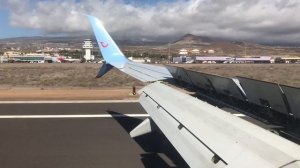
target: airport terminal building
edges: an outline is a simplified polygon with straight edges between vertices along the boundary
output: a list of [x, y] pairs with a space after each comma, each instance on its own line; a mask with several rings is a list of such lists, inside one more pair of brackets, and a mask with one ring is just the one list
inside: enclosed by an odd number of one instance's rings
[[45, 63], [45, 56], [13, 56], [10, 60], [10, 61], [17, 62], [32, 63]]
[[24, 55], [14, 55], [6, 56], [8, 55], [2, 56], [0, 56], [0, 63], [49, 63], [53, 62], [53, 58], [51, 56], [43, 54], [28, 54]]

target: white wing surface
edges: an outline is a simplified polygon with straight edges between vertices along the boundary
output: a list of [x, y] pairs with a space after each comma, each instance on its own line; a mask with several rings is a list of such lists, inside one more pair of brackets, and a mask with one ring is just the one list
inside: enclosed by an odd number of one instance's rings
[[[158, 82], [146, 86], [140, 92], [141, 95], [139, 100], [144, 109], [150, 114], [151, 119], [147, 119], [143, 122], [130, 133], [131, 137], [139, 136], [152, 131], [157, 126], [161, 130], [190, 167], [232, 167], [236, 168], [259, 167], [279, 167], [283, 168], [292, 167], [300, 167], [300, 147], [296, 144], [235, 116], [209, 104]], [[88, 16], [90, 22], [92, 26], [101, 52], [105, 62], [96, 77], [101, 77], [109, 70], [114, 67], [144, 82], [149, 82], [167, 79], [173, 77], [165, 67], [136, 63], [127, 59], [107, 32], [101, 22], [96, 18], [92, 16]], [[169, 70], [174, 73], [174, 68]]]
[[140, 102], [143, 107], [150, 115], [152, 119], [188, 164], [190, 167], [234, 167], [239, 168], [252, 167], [300, 167], [300, 147], [296, 144], [235, 116], [209, 104], [160, 83], [157, 82], [146, 87], [141, 90]]

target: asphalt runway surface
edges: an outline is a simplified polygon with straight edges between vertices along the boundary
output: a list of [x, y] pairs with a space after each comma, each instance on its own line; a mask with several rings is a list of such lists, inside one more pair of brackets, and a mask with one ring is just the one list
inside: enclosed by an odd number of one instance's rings
[[[129, 136], [129, 132], [136, 126], [145, 119], [147, 115], [141, 106], [137, 102], [126, 103], [122, 102], [118, 103], [68, 103], [12, 103], [6, 104], [0, 103], [0, 168], [93, 168], [106, 167], [110, 168], [119, 167], [129, 168], [142, 167], [188, 167], [181, 157], [172, 146], [162, 133], [156, 132], [133, 139]], [[136, 117], [127, 116], [123, 114], [131, 114]]]

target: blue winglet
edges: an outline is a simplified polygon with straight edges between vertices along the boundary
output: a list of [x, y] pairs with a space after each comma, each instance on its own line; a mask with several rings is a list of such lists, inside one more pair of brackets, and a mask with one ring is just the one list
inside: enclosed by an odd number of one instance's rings
[[103, 62], [103, 64], [98, 73], [96, 77], [96, 78], [100, 78], [101, 77], [106, 73], [113, 68], [113, 66], [109, 64], [108, 64], [105, 62]]
[[102, 24], [97, 18], [93, 16], [87, 15], [88, 18], [91, 24], [99, 46], [100, 51], [103, 57], [105, 62], [99, 71], [96, 77], [101, 77], [111, 69], [114, 67], [118, 68], [121, 71], [143, 82], [150, 82], [160, 80], [164, 80], [172, 77], [169, 71], [165, 67], [145, 64], [133, 62], [127, 59], [124, 55], [110, 36]]
[[95, 35], [97, 40], [97, 44], [99, 45], [100, 51], [106, 63], [111, 65], [119, 69], [124, 67], [125, 63], [129, 61], [124, 55], [113, 40], [104, 27], [101, 22], [97, 18], [93, 16], [87, 15], [89, 20], [91, 24]]

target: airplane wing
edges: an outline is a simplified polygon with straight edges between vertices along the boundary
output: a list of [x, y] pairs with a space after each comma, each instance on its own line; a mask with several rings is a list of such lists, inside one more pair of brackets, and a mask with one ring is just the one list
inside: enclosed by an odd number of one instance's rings
[[137, 63], [127, 59], [106, 30], [101, 22], [96, 17], [87, 15], [91, 24], [99, 46], [102, 55], [105, 61], [98, 73], [96, 77], [101, 77], [113, 67], [115, 67], [127, 74], [143, 82], [149, 82], [171, 78], [173, 77], [165, 67], [145, 64]]
[[[238, 168], [243, 167], [300, 167], [300, 149], [298, 145], [255, 125], [237, 117], [205, 102], [160, 83], [156, 82], [143, 88], [140, 92], [141, 95], [139, 100], [144, 109], [149, 113], [151, 118], [180, 154], [190, 167], [234, 167]], [[129, 134], [134, 137], [150, 132], [152, 128], [148, 118]]]
[[[151, 118], [144, 121], [130, 132], [131, 137], [136, 137], [152, 131], [157, 126], [164, 134], [187, 163], [191, 167], [279, 167], [283, 168], [292, 167], [300, 167], [300, 146], [266, 130], [224, 111], [205, 102], [158, 82], [156, 82], [143, 88], [140, 92], [140, 96], [139, 101], [145, 110], [149, 113]], [[102, 54], [106, 62], [102, 66], [97, 76], [100, 77], [114, 67], [142, 81], [149, 81], [162, 80], [171, 78], [170, 72], [164, 67], [135, 63], [127, 59], [109, 35], [99, 20], [92, 16], [88, 16], [94, 31]]]

